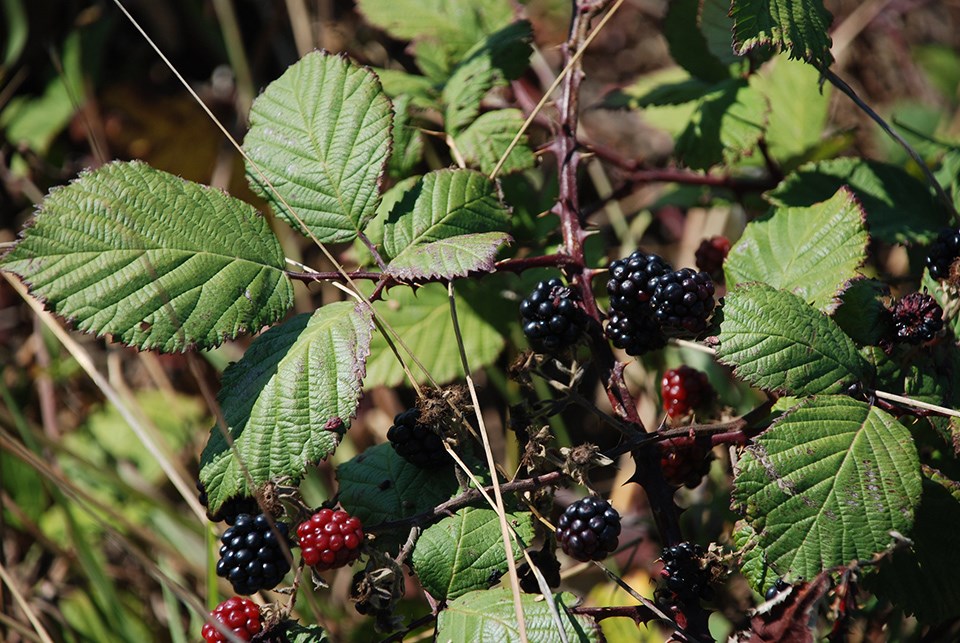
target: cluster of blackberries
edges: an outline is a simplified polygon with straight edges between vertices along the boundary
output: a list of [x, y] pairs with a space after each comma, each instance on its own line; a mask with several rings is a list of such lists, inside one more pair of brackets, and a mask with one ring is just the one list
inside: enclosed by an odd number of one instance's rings
[[217, 575], [229, 580], [237, 593], [247, 595], [276, 586], [290, 569], [288, 542], [289, 527], [286, 523], [270, 520], [266, 515], [239, 514], [232, 526], [221, 535], [220, 559], [216, 568]]
[[556, 536], [563, 551], [574, 559], [582, 561], [601, 560], [605, 558], [616, 549], [621, 529], [620, 515], [607, 501], [593, 496], [589, 496], [570, 505], [560, 517], [557, 524]]
[[397, 454], [415, 466], [425, 469], [430, 469], [450, 464], [450, 457], [444, 446], [442, 438], [428, 426], [418, 422], [420, 413], [418, 409], [413, 408], [402, 412], [394, 417], [394, 423], [387, 432], [387, 437]]
[[573, 346], [581, 338], [589, 318], [581, 307], [579, 293], [564, 285], [559, 278], [552, 279], [539, 282], [530, 295], [521, 302], [520, 309], [522, 329], [532, 348], [539, 353], [556, 353], [561, 350]]
[[895, 302], [891, 312], [898, 341], [914, 344], [919, 344], [933, 339], [943, 327], [943, 310], [933, 297], [923, 293], [915, 292], [907, 295]]
[[607, 288], [610, 298], [610, 314], [606, 333], [614, 345], [632, 355], [638, 355], [665, 346], [667, 336], [696, 335], [706, 329], [708, 320], [714, 309], [714, 284], [706, 272], [697, 272], [689, 268], [673, 271], [668, 263], [657, 255], [636, 251], [627, 258], [610, 262]]
[[932, 278], [942, 280], [950, 277], [951, 267], [960, 256], [960, 229], [943, 229], [929, 248], [926, 260], [926, 266]]
[[677, 597], [680, 601], [690, 603], [702, 598], [709, 600], [712, 591], [707, 582], [706, 575], [701, 565], [701, 560], [705, 554], [702, 547], [688, 542], [684, 542], [677, 545], [666, 548], [663, 552], [661, 557], [664, 563], [664, 568], [661, 574], [665, 579], [666, 589]]
[[360, 556], [362, 543], [364, 538], [361, 521], [342, 510], [323, 508], [297, 527], [297, 536], [303, 559], [306, 564], [320, 571], [341, 567], [350, 564]]
[[256, 499], [248, 496], [238, 496], [230, 498], [224, 501], [216, 512], [210, 512], [208, 505], [208, 498], [205, 490], [201, 482], [197, 481], [196, 485], [199, 492], [198, 499], [200, 503], [206, 510], [206, 517], [212, 522], [226, 522], [230, 525], [234, 524], [237, 517], [241, 514], [257, 514], [260, 510]]

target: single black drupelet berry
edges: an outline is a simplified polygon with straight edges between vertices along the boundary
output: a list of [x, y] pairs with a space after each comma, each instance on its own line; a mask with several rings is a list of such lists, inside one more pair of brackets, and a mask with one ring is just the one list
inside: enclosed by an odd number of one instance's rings
[[631, 311], [638, 308], [647, 309], [646, 304], [653, 295], [657, 278], [672, 271], [670, 265], [658, 255], [636, 251], [624, 259], [616, 260], [609, 264], [609, 278], [606, 285], [610, 298], [610, 306], [612, 310], [622, 312]]
[[894, 304], [892, 314], [898, 340], [906, 343], [917, 344], [933, 339], [943, 327], [943, 310], [933, 297], [927, 294], [916, 292], [907, 295]]
[[561, 516], [557, 524], [556, 537], [564, 552], [573, 558], [581, 561], [602, 560], [615, 550], [618, 543], [621, 526], [619, 513], [605, 500], [595, 497], [589, 496], [570, 505]]
[[709, 275], [704, 272], [697, 272], [688, 267], [662, 275], [656, 279], [656, 287], [650, 301], [656, 318], [667, 332], [697, 334], [707, 329], [707, 322], [714, 308], [715, 303], [713, 298], [715, 287]]
[[629, 355], [638, 356], [650, 351], [660, 349], [666, 345], [667, 339], [657, 321], [650, 312], [637, 311], [627, 312], [611, 311], [605, 331], [606, 335], [616, 347], [622, 349]]
[[442, 438], [429, 427], [418, 422], [419, 410], [413, 407], [395, 416], [394, 423], [387, 432], [387, 437], [397, 454], [416, 466], [425, 469], [440, 467], [449, 463], [450, 458], [443, 444]]
[[230, 498], [223, 502], [217, 512], [211, 512], [208, 507], [208, 498], [205, 490], [201, 482], [197, 481], [196, 486], [199, 492], [198, 501], [203, 505], [206, 510], [206, 517], [212, 522], [226, 522], [230, 525], [234, 524], [237, 517], [241, 514], [256, 514], [260, 512], [256, 498], [245, 496], [237, 496]]
[[929, 248], [926, 260], [926, 265], [932, 278], [939, 280], [949, 278], [951, 266], [960, 255], [960, 229], [943, 229]]
[[764, 597], [766, 601], [770, 601], [780, 593], [786, 590], [791, 585], [781, 578], [778, 578], [767, 590]]
[[539, 282], [530, 295], [521, 302], [520, 308], [522, 328], [532, 348], [539, 353], [554, 353], [564, 348], [574, 345], [582, 335], [587, 323], [586, 313], [579, 305], [579, 295], [557, 278]]
[[661, 555], [664, 565], [664, 570], [660, 573], [665, 579], [666, 589], [673, 593], [682, 601], [691, 602], [700, 598], [709, 598], [711, 591], [700, 563], [704, 553], [702, 546], [684, 542], [677, 545], [666, 548]]
[[289, 554], [285, 550], [287, 545], [289, 528], [284, 522], [274, 522], [272, 526], [266, 515], [241, 514], [236, 519], [234, 525], [226, 530], [221, 537], [220, 559], [216, 568], [217, 575], [230, 581], [237, 594], [249, 595], [261, 590], [274, 588], [290, 569]]

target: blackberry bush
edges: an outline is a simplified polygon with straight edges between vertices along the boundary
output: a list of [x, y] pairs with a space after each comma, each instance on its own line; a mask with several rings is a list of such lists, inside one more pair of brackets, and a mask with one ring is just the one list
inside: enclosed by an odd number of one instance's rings
[[236, 519], [234, 525], [226, 530], [221, 537], [220, 558], [216, 568], [217, 575], [230, 581], [235, 591], [239, 594], [249, 595], [261, 590], [272, 589], [279, 583], [290, 569], [289, 554], [287, 542], [289, 528], [287, 524], [279, 521], [273, 522], [264, 514], [253, 515], [241, 514]]
[[426, 469], [430, 469], [450, 464], [451, 460], [444, 446], [442, 438], [429, 427], [418, 422], [420, 413], [418, 409], [412, 408], [395, 415], [394, 423], [387, 432], [387, 437], [397, 454], [416, 466]]
[[588, 496], [570, 505], [559, 518], [556, 530], [556, 536], [563, 552], [579, 561], [602, 560], [615, 550], [618, 543], [621, 526], [620, 515], [607, 501], [593, 496]]
[[[210, 614], [212, 618], [220, 623], [237, 638], [243, 641], [250, 641], [252, 637], [261, 632], [262, 624], [260, 607], [251, 600], [239, 597], [232, 597], [218, 605]], [[223, 643], [230, 640], [211, 623], [205, 623], [202, 628], [202, 636], [207, 643]]]
[[524, 334], [534, 350], [541, 353], [554, 353], [574, 345], [583, 334], [587, 321], [586, 315], [579, 305], [580, 296], [557, 277], [549, 280], [539, 282], [530, 295], [520, 303], [521, 322]]
[[319, 571], [323, 571], [348, 565], [360, 556], [364, 536], [361, 521], [344, 511], [323, 508], [297, 527], [297, 537], [303, 559], [306, 564]]

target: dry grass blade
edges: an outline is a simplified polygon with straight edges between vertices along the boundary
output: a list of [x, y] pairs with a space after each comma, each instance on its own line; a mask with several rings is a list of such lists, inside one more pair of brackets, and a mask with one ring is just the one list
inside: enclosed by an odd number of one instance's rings
[[4, 566], [0, 563], [0, 578], [10, 591], [17, 604], [24, 613], [37, 634], [40, 640], [46, 643], [53, 643], [53, 641], [19, 590]]

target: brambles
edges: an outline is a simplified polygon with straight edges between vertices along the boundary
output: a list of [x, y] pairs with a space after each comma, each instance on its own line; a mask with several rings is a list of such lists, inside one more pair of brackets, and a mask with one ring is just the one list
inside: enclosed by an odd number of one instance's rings
[[722, 275], [723, 263], [731, 247], [730, 241], [725, 236], [715, 236], [703, 240], [695, 252], [695, 263], [698, 269], [709, 274], [713, 277], [717, 277]]
[[[210, 614], [213, 619], [220, 622], [237, 638], [244, 641], [250, 641], [252, 637], [260, 632], [262, 627], [261, 614], [259, 606], [249, 599], [238, 597], [233, 597], [219, 604]], [[220, 643], [230, 640], [211, 623], [205, 623], [202, 628], [202, 636], [207, 643]]]
[[351, 517], [346, 511], [323, 508], [297, 527], [297, 535], [303, 559], [309, 565], [320, 571], [346, 566], [356, 560], [360, 554], [364, 536], [361, 521], [357, 518]]
[[531, 294], [520, 303], [521, 322], [524, 333], [533, 349], [540, 353], [554, 353], [574, 345], [582, 335], [586, 326], [587, 316], [579, 305], [580, 296], [572, 289], [564, 285], [560, 279], [554, 278], [538, 283]]
[[244, 496], [239, 496], [227, 499], [221, 506], [217, 512], [211, 513], [208, 508], [208, 501], [206, 492], [201, 483], [197, 480], [196, 485], [199, 492], [198, 499], [201, 505], [207, 509], [206, 514], [207, 518], [212, 522], [225, 522], [230, 525], [233, 525], [240, 514], [255, 514], [260, 512], [256, 498]]
[[926, 260], [926, 265], [931, 277], [938, 280], [950, 278], [951, 267], [960, 255], [960, 229], [943, 229], [929, 248]]
[[605, 558], [616, 549], [621, 529], [619, 513], [605, 500], [592, 496], [588, 496], [570, 505], [561, 516], [557, 524], [556, 536], [561, 547], [566, 554], [580, 561], [601, 560]]
[[665, 579], [665, 588], [682, 602], [691, 603], [701, 598], [708, 599], [712, 593], [707, 582], [706, 574], [701, 564], [704, 553], [703, 547], [688, 542], [684, 542], [677, 545], [669, 547], [663, 551], [662, 556], [664, 567], [661, 574]]
[[236, 519], [234, 525], [226, 530], [221, 537], [220, 559], [216, 568], [217, 575], [230, 581], [237, 594], [252, 594], [258, 591], [275, 587], [290, 569], [289, 554], [287, 548], [288, 524], [277, 521], [271, 521], [265, 514], [241, 514]]
[[917, 344], [933, 339], [943, 327], [943, 310], [933, 297], [923, 293], [915, 292], [907, 295], [895, 303], [892, 310], [893, 320], [898, 339], [906, 343]]
[[716, 394], [705, 373], [686, 365], [667, 370], [664, 374], [661, 381], [661, 393], [665, 411], [670, 419], [676, 419], [684, 416], [697, 409], [701, 409], [713, 401]]
[[450, 458], [444, 446], [442, 438], [428, 426], [418, 422], [420, 414], [419, 409], [413, 408], [402, 412], [394, 417], [394, 423], [387, 432], [387, 437], [397, 454], [409, 462], [421, 468], [429, 469], [449, 464]]
[[679, 334], [689, 333], [698, 334], [706, 329], [708, 320], [714, 308], [714, 285], [709, 275], [704, 272], [696, 272], [688, 267], [677, 271], [666, 273], [656, 279], [656, 286], [650, 302], [658, 321], [668, 333]]

